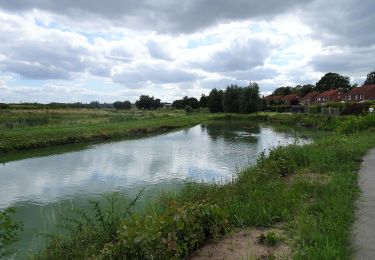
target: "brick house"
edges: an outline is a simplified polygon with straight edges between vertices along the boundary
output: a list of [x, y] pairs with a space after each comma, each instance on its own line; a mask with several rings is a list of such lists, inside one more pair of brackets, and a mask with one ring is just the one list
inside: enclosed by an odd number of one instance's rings
[[289, 94], [291, 95], [282, 96], [280, 99], [284, 104], [289, 105], [293, 104], [294, 102], [299, 103], [299, 101], [300, 97], [298, 95], [294, 94]]
[[318, 103], [335, 102], [339, 102], [343, 100], [344, 96], [344, 92], [338, 89], [330, 89], [332, 90], [325, 91], [316, 96], [316, 102]]
[[271, 101], [276, 102], [280, 101], [282, 97], [283, 96], [278, 96], [271, 95], [264, 97], [264, 100], [269, 104]]
[[375, 84], [371, 85], [368, 85], [354, 88], [344, 95], [344, 100], [347, 101], [354, 102], [358, 102], [366, 100], [375, 100]]
[[319, 92], [314, 91], [314, 92], [309, 93], [301, 98], [301, 103], [306, 104], [312, 104], [316, 103], [317, 96], [319, 95]]

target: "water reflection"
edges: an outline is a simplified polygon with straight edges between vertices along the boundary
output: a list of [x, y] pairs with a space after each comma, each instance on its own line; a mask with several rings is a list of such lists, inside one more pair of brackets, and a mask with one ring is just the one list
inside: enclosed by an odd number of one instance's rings
[[192, 179], [209, 182], [213, 180], [225, 180], [230, 179], [236, 170], [250, 164], [254, 163], [259, 153], [274, 146], [294, 143], [295, 139], [291, 134], [276, 132], [273, 128], [243, 123], [227, 122], [214, 122], [207, 125], [200, 125], [184, 130], [143, 139], [131, 140], [105, 144], [94, 145], [84, 150], [14, 161], [0, 165], [0, 209], [12, 205], [19, 208], [19, 218], [25, 222], [25, 229], [22, 240], [18, 245], [23, 248], [27, 247], [34, 238], [37, 230], [45, 230], [47, 226], [54, 223], [58, 211], [79, 204], [83, 205], [88, 199], [97, 198], [100, 194], [116, 191], [124, 192], [127, 196], [132, 197], [143, 187], [148, 187], [150, 192], [160, 189], [169, 189], [178, 188], [186, 180]]

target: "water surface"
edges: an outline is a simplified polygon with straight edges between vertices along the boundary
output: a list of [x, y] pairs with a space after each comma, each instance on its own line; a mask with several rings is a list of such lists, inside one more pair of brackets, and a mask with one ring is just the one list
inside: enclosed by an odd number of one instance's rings
[[[41, 231], [47, 232], [58, 222], [59, 214], [66, 212], [67, 208], [87, 205], [87, 200], [100, 198], [103, 193], [119, 191], [131, 198], [135, 196], [142, 188], [146, 188], [149, 194], [154, 194], [162, 190], [178, 190], [186, 180], [195, 180], [208, 182], [229, 180], [239, 170], [249, 165], [254, 164], [259, 153], [276, 146], [289, 144], [297, 142], [295, 133], [287, 133], [279, 132], [269, 126], [253, 125], [242, 122], [212, 122], [187, 129], [147, 138], [93, 145], [83, 150], [68, 152], [10, 162], [0, 165], [0, 209], [10, 206], [15, 206], [18, 210], [18, 218], [24, 222], [26, 228], [22, 234], [22, 239], [16, 246], [24, 252], [31, 250], [37, 246], [37, 234]], [[298, 139], [299, 142], [309, 142], [305, 139]]]

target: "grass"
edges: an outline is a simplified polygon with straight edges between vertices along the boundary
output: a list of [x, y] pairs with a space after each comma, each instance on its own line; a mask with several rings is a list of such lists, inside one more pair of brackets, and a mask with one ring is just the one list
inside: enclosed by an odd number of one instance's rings
[[[93, 214], [81, 213], [68, 223], [66, 235], [54, 235], [49, 238], [45, 248], [36, 255], [36, 259], [83, 259], [87, 258], [110, 259], [180, 259], [185, 257], [209, 240], [216, 239], [235, 228], [248, 227], [269, 227], [282, 222], [287, 231], [295, 259], [351, 259], [352, 252], [351, 241], [351, 227], [354, 220], [354, 201], [358, 198], [357, 172], [362, 157], [368, 149], [375, 147], [373, 116], [358, 118], [353, 127], [352, 117], [335, 118], [307, 117], [296, 115], [259, 114], [248, 116], [227, 115], [223, 117], [232, 119], [279, 121], [284, 117], [287, 123], [312, 125], [332, 130], [327, 136], [318, 140], [312, 144], [301, 146], [294, 145], [274, 149], [268, 157], [261, 155], [256, 165], [241, 172], [229, 183], [188, 183], [182, 192], [177, 194], [165, 193], [140, 212], [126, 211], [132, 203], [121, 203], [117, 206], [111, 202], [106, 205], [93, 204]], [[275, 238], [271, 236], [269, 240], [275, 242]]]
[[82, 143], [104, 140], [145, 135], [152, 133], [164, 132], [170, 130], [194, 125], [199, 123], [208, 118], [210, 114], [202, 113], [196, 113], [188, 115], [180, 111], [167, 110], [153, 111], [141, 111], [137, 110], [122, 112], [111, 110], [73, 109], [71, 110], [10, 110], [0, 111], [0, 153], [4, 154], [9, 152], [42, 147], [47, 147], [61, 144]]

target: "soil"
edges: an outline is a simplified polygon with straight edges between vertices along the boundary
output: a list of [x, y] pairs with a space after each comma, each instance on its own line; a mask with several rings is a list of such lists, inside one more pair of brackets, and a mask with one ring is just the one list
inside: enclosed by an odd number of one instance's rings
[[287, 259], [291, 258], [291, 251], [289, 245], [284, 241], [280, 241], [276, 246], [270, 246], [260, 242], [260, 237], [270, 232], [274, 232], [280, 234], [282, 237], [282, 231], [279, 229], [245, 229], [232, 233], [225, 238], [219, 241], [208, 244], [203, 247], [190, 256], [188, 259], [193, 260], [197, 260], [210, 259], [214, 260], [251, 259]]

